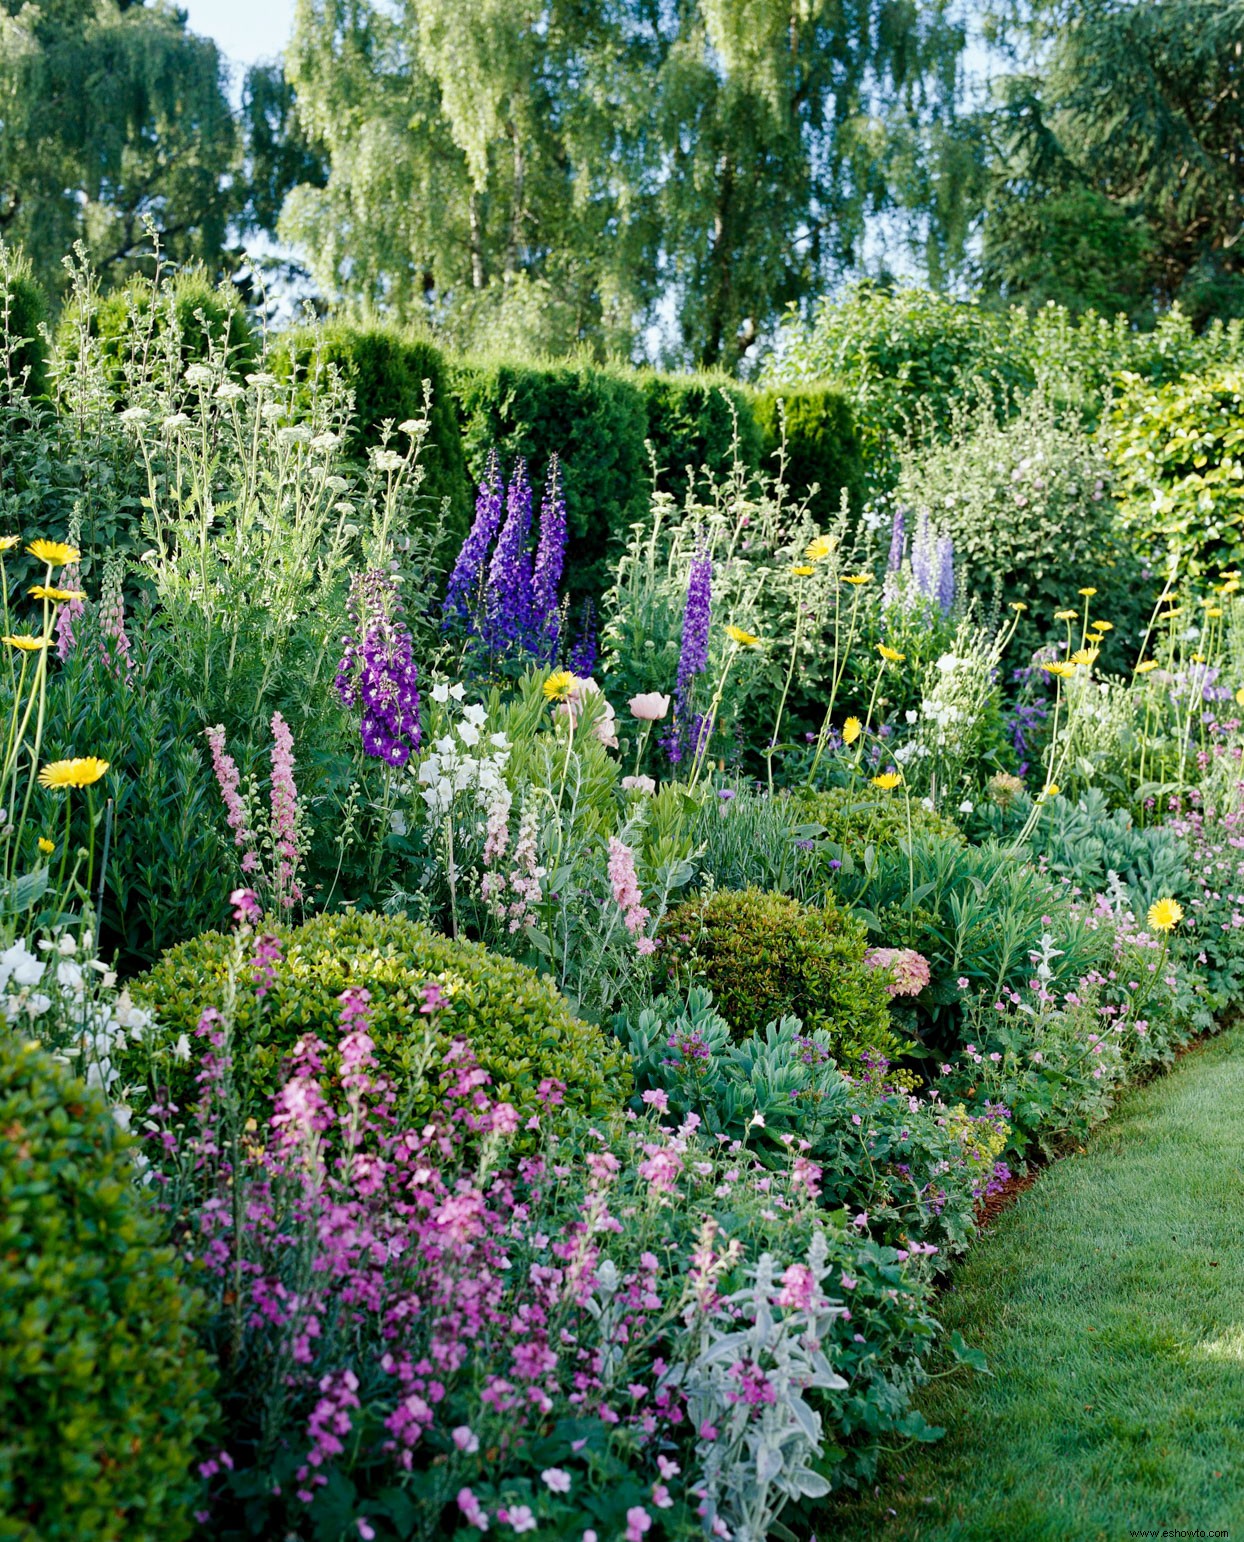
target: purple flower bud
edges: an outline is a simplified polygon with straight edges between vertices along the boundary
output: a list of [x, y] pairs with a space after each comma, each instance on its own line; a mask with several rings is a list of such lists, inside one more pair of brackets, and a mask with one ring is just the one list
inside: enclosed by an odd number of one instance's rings
[[498, 456], [494, 450], [489, 453], [484, 480], [479, 484], [475, 519], [459, 553], [449, 579], [443, 607], [443, 625], [448, 626], [456, 617], [472, 621], [481, 599], [486, 558], [500, 525], [504, 499], [504, 492]]

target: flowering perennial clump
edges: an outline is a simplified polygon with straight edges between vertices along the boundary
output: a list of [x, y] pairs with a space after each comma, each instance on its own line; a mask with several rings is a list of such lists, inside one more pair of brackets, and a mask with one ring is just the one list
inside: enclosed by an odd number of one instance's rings
[[334, 685], [344, 706], [361, 709], [360, 735], [365, 753], [395, 767], [403, 766], [421, 745], [417, 664], [414, 660], [412, 638], [402, 618], [402, 607], [395, 580], [387, 572], [372, 570], [353, 579], [348, 605], [352, 631], [346, 635]]

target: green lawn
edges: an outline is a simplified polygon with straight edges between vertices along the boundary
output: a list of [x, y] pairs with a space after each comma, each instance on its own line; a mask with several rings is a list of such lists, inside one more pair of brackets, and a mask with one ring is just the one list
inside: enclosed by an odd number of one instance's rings
[[942, 1442], [892, 1459], [878, 1493], [837, 1512], [827, 1536], [1079, 1542], [1135, 1536], [1139, 1528], [1244, 1537], [1244, 1029], [1238, 1028], [1184, 1058], [1171, 1073], [1132, 1093], [1084, 1152], [1057, 1163], [979, 1240], [942, 1301], [941, 1320], [987, 1353], [992, 1376], [956, 1376], [929, 1389], [921, 1405], [927, 1417], [947, 1430]]

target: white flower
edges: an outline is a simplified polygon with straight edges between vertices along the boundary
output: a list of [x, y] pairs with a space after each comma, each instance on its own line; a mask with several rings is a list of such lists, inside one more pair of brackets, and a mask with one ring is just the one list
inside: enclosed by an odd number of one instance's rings
[[447, 684], [441, 682], [433, 686], [431, 693], [433, 700], [440, 704], [444, 704], [448, 702], [449, 698], [449, 688]]
[[162, 431], [166, 433], [174, 433], [189, 425], [192, 420], [187, 414], [178, 412], [165, 418], [162, 423]]
[[465, 695], [466, 686], [459, 681], [449, 688], [449, 695], [456, 701], [461, 702]]
[[969, 799], [964, 799], [959, 806], [959, 812], [965, 814], [971, 814], [974, 810], [974, 803]]
[[458, 723], [457, 730], [464, 743], [469, 747], [477, 745], [481, 736], [478, 728], [471, 722], [464, 719]]
[[905, 714], [907, 723], [912, 726], [919, 721], [919, 714], [915, 709], [910, 709]]
[[296, 424], [283, 426], [277, 432], [278, 443], [285, 444], [310, 444], [312, 439], [311, 429], [306, 424]]
[[490, 736], [490, 743], [499, 750], [508, 751], [509, 747], [509, 743], [507, 735], [503, 732], [499, 732]]
[[947, 653], [943, 655], [936, 660], [936, 668], [943, 673], [950, 673], [959, 667], [961, 661], [952, 654]]
[[223, 382], [214, 393], [215, 399], [222, 401], [233, 401], [245, 396], [245, 390], [235, 382]]
[[485, 708], [479, 704], [471, 704], [464, 707], [463, 712], [463, 718], [473, 726], [479, 729], [485, 723], [487, 714]]
[[347, 478], [337, 475], [332, 475], [327, 478], [325, 484], [329, 490], [335, 493], [342, 493], [348, 491], [350, 484]]
[[146, 422], [150, 415], [146, 408], [139, 407], [132, 407], [123, 411], [120, 415], [120, 421], [124, 424], [131, 426], [138, 426]]
[[191, 1059], [191, 1045], [187, 1034], [182, 1032], [173, 1046], [172, 1050], [173, 1058], [184, 1063]]
[[10, 982], [24, 988], [39, 984], [46, 966], [26, 947], [25, 939], [17, 941], [0, 955], [0, 989], [6, 988]]
[[286, 410], [280, 402], [264, 402], [260, 409], [260, 415], [264, 422], [278, 422], [286, 416]]
[[276, 377], [266, 372], [249, 373], [246, 377], [247, 384], [257, 388], [273, 387], [278, 384]]
[[[338, 447], [341, 442], [340, 436], [330, 431], [324, 431], [310, 440], [311, 447], [318, 450], [330, 451]], [[340, 481], [340, 478], [333, 478], [332, 481]]]
[[621, 782], [622, 788], [627, 791], [635, 791], [648, 795], [655, 794], [657, 784], [652, 777], [645, 775], [625, 776]]
[[408, 419], [399, 424], [399, 431], [412, 435], [421, 435], [428, 430], [429, 424], [427, 419]]
[[184, 377], [187, 383], [192, 386], [210, 385], [215, 377], [212, 369], [199, 362], [192, 362], [185, 368]]
[[396, 452], [386, 449], [375, 448], [372, 452], [372, 458], [373, 464], [378, 471], [391, 473], [399, 470], [403, 464], [403, 457]]

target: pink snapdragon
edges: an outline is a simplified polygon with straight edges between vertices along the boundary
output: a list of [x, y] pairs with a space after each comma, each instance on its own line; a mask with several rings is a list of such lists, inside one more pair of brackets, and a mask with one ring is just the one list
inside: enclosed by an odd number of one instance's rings
[[236, 763], [225, 747], [225, 728], [219, 724], [205, 730], [211, 752], [214, 772], [225, 806], [227, 823], [233, 833], [235, 846], [243, 850], [242, 871], [248, 873], [255, 871], [259, 861], [255, 848], [256, 837], [250, 826], [247, 806], [240, 792], [240, 777]]
[[272, 720], [273, 746], [271, 758], [271, 790], [270, 797], [273, 841], [278, 861], [276, 880], [276, 894], [279, 907], [290, 908], [303, 897], [297, 878], [301, 857], [299, 842], [297, 789], [294, 779], [294, 754], [292, 734], [280, 712], [275, 711]]

